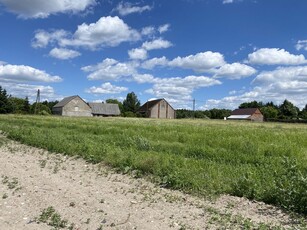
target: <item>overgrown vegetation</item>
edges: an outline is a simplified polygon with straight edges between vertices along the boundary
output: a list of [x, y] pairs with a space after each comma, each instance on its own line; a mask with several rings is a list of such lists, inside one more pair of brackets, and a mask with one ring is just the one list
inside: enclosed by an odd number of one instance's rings
[[76, 118], [2, 115], [0, 119], [0, 129], [7, 133], [8, 137], [26, 144], [73, 156], [80, 156], [93, 163], [104, 162], [113, 166], [126, 173], [132, 172], [134, 176], [147, 175], [162, 186], [185, 191], [190, 193], [207, 196], [226, 193], [238, 196], [242, 196], [272, 204], [300, 213], [307, 214], [307, 157], [307, 130], [305, 125], [293, 124], [255, 123], [203, 120], [175, 120], [125, 119], [118, 118], [106, 119]]

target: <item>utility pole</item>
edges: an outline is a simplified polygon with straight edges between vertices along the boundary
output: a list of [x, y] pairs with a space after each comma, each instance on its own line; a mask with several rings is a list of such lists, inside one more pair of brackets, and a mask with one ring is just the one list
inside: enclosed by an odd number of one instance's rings
[[193, 100], [193, 120], [195, 117], [195, 97]]
[[39, 112], [39, 108], [40, 104], [39, 106], [40, 100], [40, 89], [38, 89], [37, 94], [35, 107], [34, 114], [37, 114]]

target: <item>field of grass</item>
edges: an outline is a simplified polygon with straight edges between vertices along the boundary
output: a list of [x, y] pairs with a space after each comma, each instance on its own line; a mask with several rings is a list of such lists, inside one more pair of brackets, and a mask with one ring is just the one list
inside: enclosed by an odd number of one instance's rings
[[93, 163], [104, 162], [126, 173], [132, 173], [137, 176], [149, 175], [154, 182], [163, 186], [202, 196], [208, 196], [220, 194], [228, 194], [245, 197], [280, 206], [286, 209], [300, 213], [307, 214], [307, 126], [302, 124], [255, 123], [202, 120], [161, 120], [139, 119], [109, 118], [76, 118], [2, 115], [0, 119], [0, 130], [6, 133], [8, 137], [26, 144], [73, 156], [79, 156]]

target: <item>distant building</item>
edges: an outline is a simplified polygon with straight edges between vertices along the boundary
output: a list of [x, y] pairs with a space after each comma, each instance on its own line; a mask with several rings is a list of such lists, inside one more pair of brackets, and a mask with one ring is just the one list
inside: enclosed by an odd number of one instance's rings
[[88, 104], [80, 97], [77, 95], [74, 96], [66, 97], [54, 106], [52, 109], [53, 114], [57, 115], [66, 116], [92, 116], [92, 111]]
[[176, 112], [172, 106], [164, 99], [159, 99], [155, 100], [149, 101], [142, 105], [138, 111], [138, 112], [146, 117], [151, 118], [157, 118], [172, 119], [176, 118]]
[[119, 116], [120, 114], [120, 110], [118, 104], [113, 104], [105, 103], [107, 104], [101, 103], [88, 103], [92, 111], [92, 115], [95, 116]]
[[237, 109], [233, 111], [229, 117], [227, 117], [227, 120], [241, 120], [256, 121], [261, 122], [265, 119], [264, 118], [261, 112], [258, 108], [244, 108], [242, 109]]
[[93, 103], [86, 103], [82, 98], [77, 95], [74, 96], [66, 97], [54, 106], [52, 109], [53, 114], [57, 115], [66, 116], [81, 116], [85, 117], [94, 116], [116, 116], [120, 115], [120, 111], [118, 105], [116, 104]]

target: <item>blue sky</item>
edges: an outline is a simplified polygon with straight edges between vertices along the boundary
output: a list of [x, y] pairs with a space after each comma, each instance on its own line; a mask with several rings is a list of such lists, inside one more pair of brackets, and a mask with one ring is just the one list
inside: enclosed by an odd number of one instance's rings
[[128, 92], [134, 91], [142, 103], [154, 98], [165, 98], [176, 108], [191, 108], [195, 98], [197, 109], [224, 108], [233, 109], [243, 102], [255, 100], [280, 104], [286, 98], [302, 109], [307, 103], [307, 61], [305, 57], [307, 50], [307, 0], [154, 0], [150, 1], [84, 0], [0, 0], [0, 27], [2, 31], [0, 37], [0, 83], [12, 96], [23, 97], [27, 96], [34, 102], [37, 89], [41, 89], [41, 99], [50, 101], [73, 95], [79, 95], [87, 101], [103, 101], [109, 98], [124, 99]]

